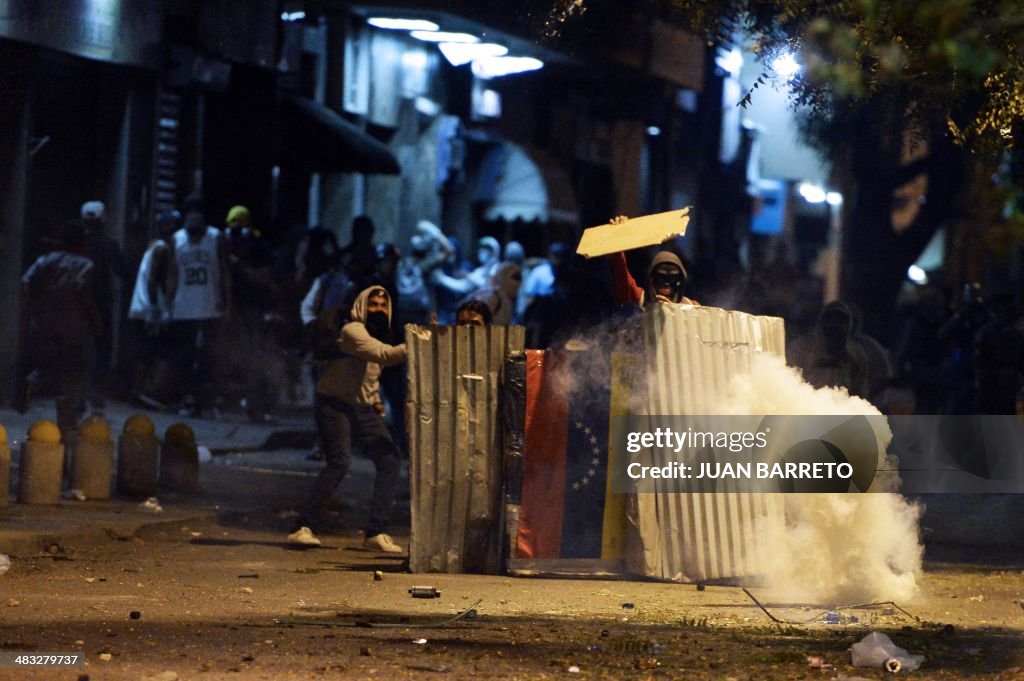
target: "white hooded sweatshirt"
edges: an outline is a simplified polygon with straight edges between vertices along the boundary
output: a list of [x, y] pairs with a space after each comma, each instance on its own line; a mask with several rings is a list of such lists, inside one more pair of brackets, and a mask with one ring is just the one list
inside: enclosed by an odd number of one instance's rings
[[339, 348], [346, 356], [326, 362], [323, 372], [316, 386], [316, 393], [355, 405], [371, 406], [381, 401], [379, 395], [379, 379], [382, 367], [397, 365], [406, 361], [406, 344], [390, 345], [382, 342], [371, 336], [365, 325], [367, 314], [368, 301], [372, 294], [380, 292], [388, 299], [388, 319], [390, 324], [391, 316], [390, 298], [381, 286], [370, 286], [358, 295], [352, 307], [351, 321], [342, 327], [338, 341]]

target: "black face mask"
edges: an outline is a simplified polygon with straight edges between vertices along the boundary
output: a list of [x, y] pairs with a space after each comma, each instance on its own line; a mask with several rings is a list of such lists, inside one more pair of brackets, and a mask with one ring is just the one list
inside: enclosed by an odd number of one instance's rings
[[651, 289], [656, 293], [660, 288], [667, 287], [671, 292], [668, 297], [676, 302], [681, 296], [685, 280], [680, 272], [675, 267], [669, 268], [658, 268], [650, 275]]
[[391, 331], [388, 316], [385, 312], [372, 312], [367, 315], [365, 325], [369, 334], [374, 338], [385, 343], [389, 343], [391, 339]]

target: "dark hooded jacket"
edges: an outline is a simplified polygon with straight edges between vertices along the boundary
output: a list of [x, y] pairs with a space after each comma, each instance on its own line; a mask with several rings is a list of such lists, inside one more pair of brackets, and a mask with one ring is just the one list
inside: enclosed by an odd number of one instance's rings
[[[678, 266], [686, 280], [686, 270], [678, 256], [669, 251], [662, 250], [657, 253], [652, 261], [647, 273], [648, 289], [643, 289], [637, 284], [628, 270], [625, 254], [621, 252], [608, 255], [613, 281], [613, 291], [616, 305], [630, 304], [644, 305], [653, 300], [655, 296], [650, 290], [650, 283], [651, 275], [657, 266], [664, 263], [668, 263]], [[677, 302], [681, 304], [698, 305], [697, 302], [684, 296]]]
[[[683, 289], [687, 278], [687, 273], [680, 259], [673, 252], [662, 250], [657, 253], [652, 261], [647, 274], [647, 285], [644, 291], [643, 298], [641, 304], [654, 301], [656, 297], [652, 285], [652, 276], [656, 268], [660, 265], [665, 264], [669, 264], [678, 268], [683, 278]], [[683, 304], [692, 302], [688, 299], [681, 295], [680, 299], [678, 303]]]
[[[379, 395], [379, 379], [382, 367], [397, 365], [406, 360], [406, 344], [390, 345], [382, 342], [371, 335], [366, 327], [368, 301], [372, 292], [382, 291], [387, 298], [387, 291], [382, 286], [371, 286], [360, 292], [352, 306], [351, 321], [343, 326], [338, 341], [338, 347], [345, 356], [327, 362], [316, 386], [316, 393], [338, 399], [349, 404], [371, 406], [381, 401]], [[388, 322], [391, 318], [390, 297], [388, 297]]]

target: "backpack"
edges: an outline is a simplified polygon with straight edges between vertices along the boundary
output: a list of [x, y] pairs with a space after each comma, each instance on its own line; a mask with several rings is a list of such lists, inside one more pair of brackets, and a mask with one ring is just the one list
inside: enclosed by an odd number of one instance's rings
[[338, 340], [343, 322], [349, 311], [348, 297], [351, 287], [348, 277], [343, 272], [327, 272], [319, 277], [320, 285], [314, 304], [316, 316], [310, 325], [310, 348], [315, 360], [327, 360], [339, 358], [342, 354], [338, 347]]

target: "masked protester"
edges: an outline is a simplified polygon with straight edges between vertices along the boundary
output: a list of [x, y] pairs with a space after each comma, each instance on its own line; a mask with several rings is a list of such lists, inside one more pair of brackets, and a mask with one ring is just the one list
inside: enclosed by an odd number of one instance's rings
[[493, 275], [500, 261], [501, 249], [500, 244], [494, 237], [485, 236], [480, 238], [478, 242], [477, 257], [478, 267], [468, 274], [467, 278], [478, 288], [485, 286]]
[[687, 277], [685, 269], [677, 256], [669, 251], [659, 251], [652, 262], [648, 277], [648, 282], [644, 292], [644, 300], [673, 303], [684, 303], [690, 301], [682, 295]]
[[448, 240], [437, 226], [426, 220], [419, 220], [410, 241], [410, 255], [402, 258], [399, 262], [395, 278], [395, 288], [398, 295], [398, 304], [396, 312], [397, 328], [404, 328], [405, 323], [426, 324], [437, 307], [433, 289], [433, 275], [452, 254], [452, 250]]
[[391, 300], [382, 286], [372, 286], [359, 293], [352, 307], [351, 321], [342, 327], [338, 343], [341, 356], [326, 362], [316, 386], [315, 415], [326, 464], [314, 483], [309, 501], [299, 517], [295, 529], [288, 537], [289, 543], [304, 546], [321, 545], [313, 530], [334, 491], [344, 478], [350, 466], [353, 442], [374, 460], [376, 474], [368, 524], [365, 529], [365, 547], [387, 553], [403, 553], [387, 532], [399, 477], [399, 452], [383, 419], [384, 409], [379, 392], [379, 380], [382, 367], [398, 365], [406, 360], [406, 344], [390, 345]]
[[[628, 270], [625, 253], [621, 252], [612, 254], [608, 256], [613, 279], [613, 292], [616, 303], [620, 305], [631, 304], [648, 305], [655, 302], [698, 305], [696, 301], [685, 297], [684, 291], [687, 280], [687, 272], [678, 256], [667, 250], [661, 250], [655, 256], [648, 271], [647, 286], [641, 289]], [[626, 221], [626, 217], [620, 216], [612, 219], [611, 224], [620, 224]]]
[[867, 397], [866, 357], [859, 344], [852, 341], [853, 318], [849, 308], [843, 302], [833, 301], [824, 307], [819, 317], [817, 328], [813, 334], [797, 339], [787, 351], [787, 358], [790, 364], [801, 369], [805, 380], [815, 387], [845, 387], [851, 395]]

